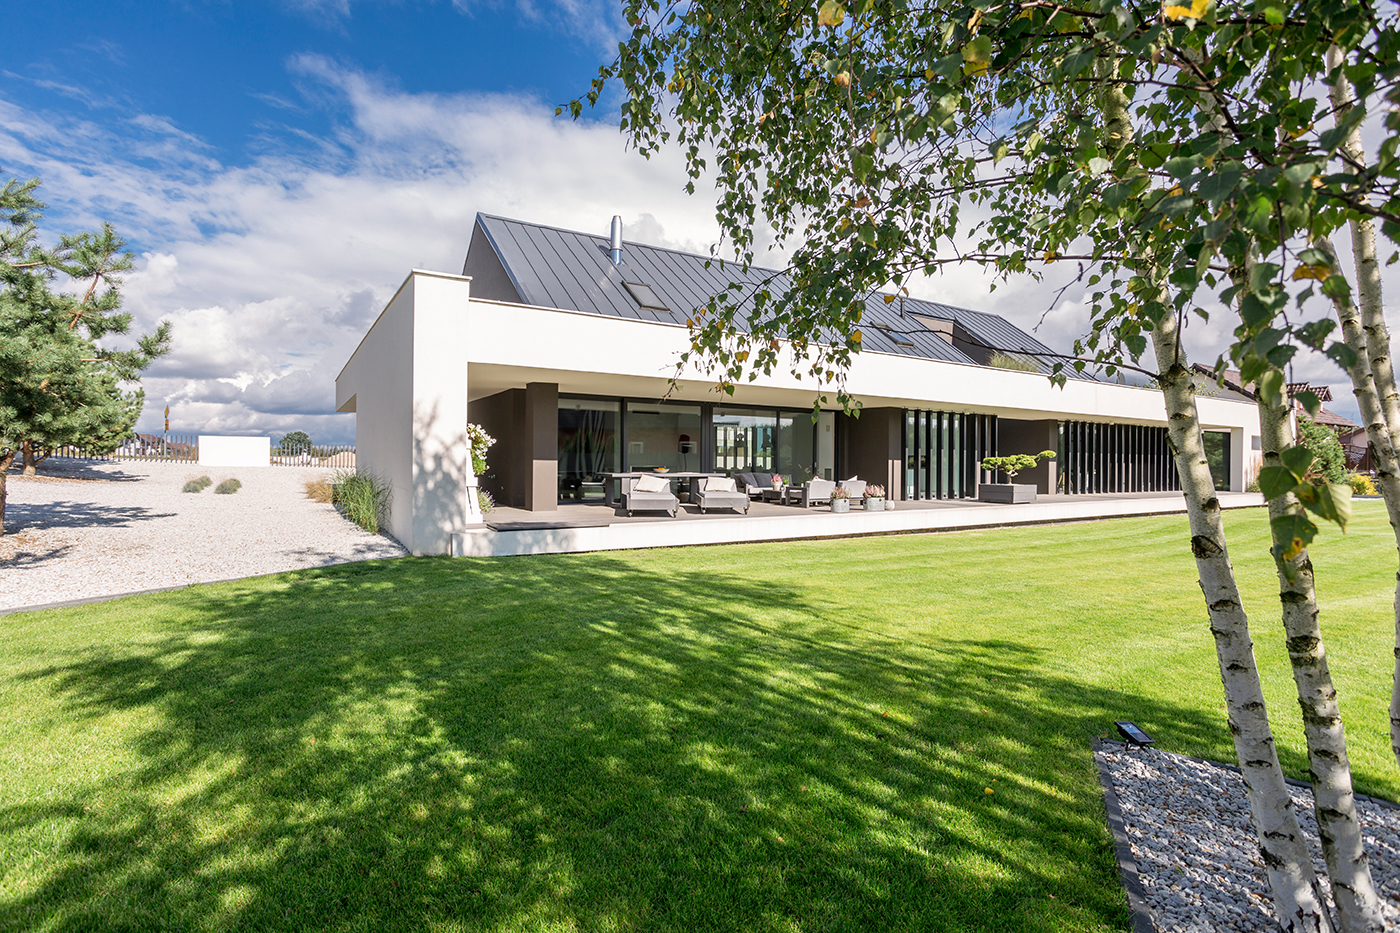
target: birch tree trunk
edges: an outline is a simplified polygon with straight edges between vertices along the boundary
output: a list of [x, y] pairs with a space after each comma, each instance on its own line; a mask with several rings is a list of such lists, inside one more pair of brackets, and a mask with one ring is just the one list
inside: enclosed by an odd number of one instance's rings
[[1168, 433], [1182, 485], [1191, 531], [1191, 542], [1215, 642], [1231, 730], [1278, 919], [1287, 933], [1332, 931], [1332, 927], [1296, 817], [1275, 748], [1245, 612], [1226, 547], [1221, 513], [1200, 430], [1191, 375], [1179, 343], [1177, 321], [1168, 314], [1153, 328], [1152, 336], [1168, 418]]
[[[1373, 221], [1363, 217], [1349, 221], [1360, 311], [1348, 301], [1333, 300], [1346, 344], [1357, 354], [1358, 363], [1348, 370], [1366, 431], [1379, 486], [1400, 552], [1400, 460], [1394, 443], [1400, 435], [1400, 397], [1397, 392], [1384, 309]], [[1398, 570], [1393, 607], [1395, 622], [1394, 670], [1389, 715], [1392, 753], [1400, 763], [1400, 570]], [[1330, 87], [1331, 100], [1339, 119], [1351, 109], [1354, 97], [1350, 85], [1340, 73]], [[1365, 158], [1359, 128], [1345, 139], [1342, 150], [1353, 159]], [[1342, 64], [1342, 53], [1335, 45], [1328, 52], [1329, 71]], [[1335, 258], [1335, 252], [1329, 238], [1319, 242]]]
[[[1288, 562], [1277, 560], [1282, 617], [1308, 748], [1317, 823], [1342, 933], [1385, 930], [1356, 811], [1343, 723], [1320, 629], [1313, 572], [1306, 548]], [[1286, 399], [1272, 405], [1261, 396], [1258, 400], [1265, 466], [1280, 466], [1279, 453], [1295, 444], [1291, 405]], [[1291, 493], [1269, 501], [1270, 519], [1298, 510], [1297, 499]], [[1274, 539], [1277, 554], [1287, 543]]]

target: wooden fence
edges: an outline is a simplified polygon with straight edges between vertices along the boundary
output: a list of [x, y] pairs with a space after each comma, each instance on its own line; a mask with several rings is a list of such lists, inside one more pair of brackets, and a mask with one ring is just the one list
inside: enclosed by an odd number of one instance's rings
[[[116, 450], [105, 454], [95, 453], [88, 449], [74, 446], [64, 446], [54, 450], [51, 456], [87, 460], [198, 462], [198, 435], [142, 435], [126, 442]], [[271, 449], [270, 465], [351, 469], [355, 468], [355, 447], [351, 445], [316, 445], [296, 452], [285, 452], [274, 445]]]

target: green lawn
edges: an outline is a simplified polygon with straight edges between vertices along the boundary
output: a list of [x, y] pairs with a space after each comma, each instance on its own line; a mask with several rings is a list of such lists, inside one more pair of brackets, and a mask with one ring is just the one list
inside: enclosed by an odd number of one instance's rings
[[[0, 930], [594, 930], [893, 931], [1124, 929], [1126, 920], [1088, 746], [1118, 718], [1134, 718], [1172, 751], [1232, 759], [1214, 657], [1181, 517], [932, 535], [496, 560], [423, 559], [360, 564], [0, 619]], [[1329, 530], [1314, 551], [1324, 602], [1324, 623], [1361, 789], [1397, 798], [1400, 778], [1387, 738], [1395, 551], [1380, 503], [1366, 502], [1347, 536]], [[1304, 758], [1260, 509], [1226, 516], [1286, 765], [1298, 775]]]

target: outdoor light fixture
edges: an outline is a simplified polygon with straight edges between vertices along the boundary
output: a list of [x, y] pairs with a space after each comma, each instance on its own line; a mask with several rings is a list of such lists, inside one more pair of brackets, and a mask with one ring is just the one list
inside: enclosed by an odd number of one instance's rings
[[1155, 744], [1153, 739], [1149, 736], [1134, 723], [1130, 721], [1115, 721], [1114, 724], [1120, 733], [1130, 744], [1142, 747]]

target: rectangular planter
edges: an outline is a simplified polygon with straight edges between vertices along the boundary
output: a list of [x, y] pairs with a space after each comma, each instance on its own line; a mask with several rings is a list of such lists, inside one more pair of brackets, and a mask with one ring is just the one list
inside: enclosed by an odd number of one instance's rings
[[978, 501], [997, 503], [1016, 504], [1034, 502], [1036, 497], [1036, 486], [1032, 484], [983, 484], [978, 485]]

